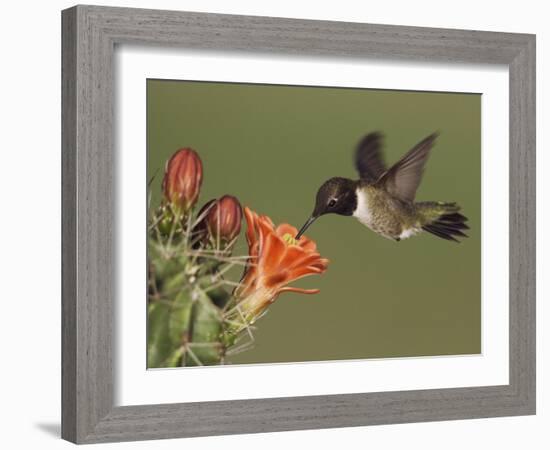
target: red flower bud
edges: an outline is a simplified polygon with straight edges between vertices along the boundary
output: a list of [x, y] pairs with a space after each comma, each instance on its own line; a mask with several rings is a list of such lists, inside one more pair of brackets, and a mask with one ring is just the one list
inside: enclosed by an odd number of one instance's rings
[[219, 242], [224, 243], [228, 243], [234, 240], [240, 232], [241, 228], [242, 210], [239, 201], [234, 196], [226, 195], [217, 200], [212, 200], [205, 204], [198, 215], [204, 214], [204, 218], [201, 222], [201, 228], [207, 232], [207, 237], [213, 243]]
[[193, 149], [189, 148], [182, 148], [172, 155], [166, 165], [164, 177], [162, 186], [165, 198], [172, 206], [175, 210], [186, 213], [194, 206], [198, 199], [202, 181], [203, 171], [201, 159]]

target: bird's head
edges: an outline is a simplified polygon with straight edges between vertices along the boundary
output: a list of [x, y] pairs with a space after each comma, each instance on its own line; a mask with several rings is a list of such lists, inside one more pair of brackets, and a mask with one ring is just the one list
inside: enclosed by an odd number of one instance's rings
[[316, 197], [315, 206], [313, 211], [310, 217], [302, 227], [295, 238], [298, 239], [316, 219], [323, 215], [332, 213], [347, 216], [351, 216], [357, 207], [357, 196], [356, 194], [357, 182], [350, 179], [338, 177], [334, 177], [324, 182], [318, 190]]

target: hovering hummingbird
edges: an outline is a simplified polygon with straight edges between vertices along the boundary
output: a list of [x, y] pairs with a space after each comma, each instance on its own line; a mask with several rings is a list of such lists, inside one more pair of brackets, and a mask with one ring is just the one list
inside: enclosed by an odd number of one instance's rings
[[459, 213], [460, 207], [456, 203], [431, 201], [415, 202], [415, 195], [421, 180], [424, 167], [437, 137], [436, 133], [430, 135], [416, 145], [388, 170], [382, 159], [382, 134], [375, 132], [367, 135], [359, 142], [356, 148], [354, 162], [360, 178], [356, 180], [338, 177], [331, 178], [321, 185], [317, 193], [314, 209], [310, 217], [302, 227], [296, 236], [297, 240], [315, 220], [325, 214], [333, 213], [345, 216], [353, 216], [373, 231], [387, 238], [399, 241], [425, 231], [444, 239], [459, 242], [455, 237], [467, 237], [463, 230], [469, 229], [466, 217]]

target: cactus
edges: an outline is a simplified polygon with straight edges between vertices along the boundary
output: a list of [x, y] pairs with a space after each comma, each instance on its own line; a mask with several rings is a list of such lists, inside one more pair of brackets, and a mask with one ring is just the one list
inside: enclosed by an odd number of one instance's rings
[[[233, 251], [241, 229], [242, 209], [236, 197], [227, 196], [209, 201], [196, 214], [194, 208], [197, 201], [202, 180], [202, 164], [196, 152], [187, 148], [175, 153], [167, 164], [163, 181], [164, 198], [159, 206], [151, 212], [148, 227], [148, 318], [147, 367], [152, 368], [225, 364], [229, 355], [248, 349], [253, 343], [254, 324], [281, 292], [290, 291], [306, 293], [314, 293], [318, 291], [285, 287], [289, 282], [310, 274], [324, 272], [328, 262], [317, 253], [315, 243], [304, 236], [297, 241], [293, 237], [298, 231], [286, 223], [276, 228], [267, 216], [259, 216], [246, 208], [248, 255], [234, 255]], [[240, 282], [228, 278], [228, 272], [235, 267], [241, 267], [244, 273]]]
[[218, 364], [224, 362], [227, 348], [235, 343], [237, 337], [230, 332], [236, 325], [228, 323], [223, 313], [236, 284], [223, 276], [233, 266], [246, 264], [247, 256], [240, 257], [231, 255], [234, 240], [225, 244], [220, 238], [214, 245], [199, 243], [201, 233], [196, 231], [202, 217], [185, 216], [171, 210], [169, 204], [164, 204], [154, 213], [149, 228], [148, 251], [149, 272], [148, 331], [148, 367], [164, 367]]

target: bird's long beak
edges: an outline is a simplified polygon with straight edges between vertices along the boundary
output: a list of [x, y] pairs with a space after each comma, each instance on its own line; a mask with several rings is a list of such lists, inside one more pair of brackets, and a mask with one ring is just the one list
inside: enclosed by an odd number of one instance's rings
[[318, 217], [319, 216], [311, 216], [305, 223], [299, 231], [295, 238], [297, 240], [300, 238], [307, 229]]

